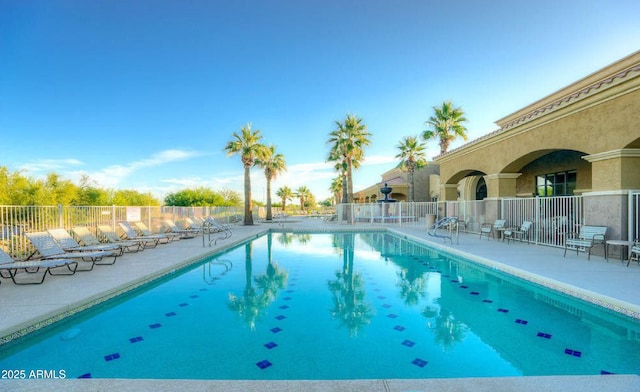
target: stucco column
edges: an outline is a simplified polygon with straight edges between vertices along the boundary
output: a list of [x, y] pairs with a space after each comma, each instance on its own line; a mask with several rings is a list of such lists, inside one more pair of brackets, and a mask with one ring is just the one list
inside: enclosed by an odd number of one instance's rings
[[581, 157], [591, 163], [592, 167], [592, 191], [596, 192], [601, 191], [611, 191], [635, 189], [640, 189], [640, 149], [619, 149], [600, 153]]
[[516, 197], [516, 180], [522, 173], [496, 173], [483, 176], [487, 185], [487, 199], [494, 199], [508, 197]]
[[457, 193], [458, 189], [458, 185], [456, 184], [444, 184], [440, 185], [440, 201], [455, 201], [459, 198]]

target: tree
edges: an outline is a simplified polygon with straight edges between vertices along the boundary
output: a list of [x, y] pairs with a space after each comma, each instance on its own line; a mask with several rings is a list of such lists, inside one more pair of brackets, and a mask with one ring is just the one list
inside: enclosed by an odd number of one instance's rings
[[286, 206], [287, 200], [291, 200], [294, 196], [294, 194], [292, 190], [288, 186], [284, 186], [284, 187], [279, 188], [276, 193], [277, 196], [281, 198], [282, 202], [282, 208], [283, 212], [286, 212]]
[[150, 192], [142, 193], [135, 190], [115, 190], [110, 204], [121, 206], [156, 206], [160, 205], [160, 202], [152, 196]]
[[275, 178], [279, 174], [286, 170], [286, 162], [283, 155], [275, 152], [275, 145], [270, 145], [267, 149], [267, 153], [264, 158], [259, 159], [255, 162], [264, 169], [267, 185], [267, 194], [266, 217], [268, 221], [272, 220], [271, 191], [271, 180]]
[[296, 196], [300, 199], [300, 203], [301, 209], [304, 213], [305, 209], [304, 207], [305, 205], [305, 199], [309, 197], [311, 194], [310, 190], [305, 186], [303, 185], [296, 189]]
[[244, 168], [244, 225], [253, 225], [251, 190], [250, 169], [255, 163], [257, 159], [264, 159], [267, 153], [267, 147], [260, 143], [262, 137], [259, 130], [252, 131], [251, 127], [251, 123], [241, 127], [239, 134], [235, 131], [232, 135], [232, 140], [228, 142], [224, 149], [228, 156], [239, 154]]
[[223, 204], [224, 200], [223, 196], [208, 188], [203, 187], [199, 187], [194, 189], [186, 189], [173, 193], [168, 194], [165, 198], [165, 204], [168, 206], [219, 206]]
[[404, 139], [396, 146], [400, 151], [395, 157], [401, 160], [401, 161], [397, 167], [408, 172], [408, 201], [411, 202], [415, 200], [414, 189], [414, 174], [415, 170], [427, 165], [425, 157], [425, 147], [424, 143], [418, 141], [418, 137], [414, 136], [404, 137]]
[[343, 177], [340, 175], [338, 176], [332, 180], [329, 190], [333, 193], [336, 205], [340, 203], [342, 198], [343, 190]]
[[94, 181], [93, 182], [87, 174], [83, 174], [80, 179], [80, 183], [77, 196], [75, 200], [75, 205], [84, 206], [105, 206], [110, 204], [109, 191], [97, 187]]
[[331, 149], [327, 160], [336, 162], [336, 168], [340, 167], [346, 174], [347, 202], [353, 201], [353, 170], [358, 168], [361, 162], [364, 158], [364, 148], [370, 144], [370, 138], [371, 134], [367, 132], [367, 128], [362, 119], [354, 115], [347, 114], [346, 118], [343, 122], [335, 121], [336, 129], [330, 133], [327, 143], [331, 144]]
[[423, 132], [422, 136], [425, 141], [434, 138], [439, 138], [440, 152], [442, 154], [447, 152], [450, 144], [457, 136], [462, 137], [466, 142], [467, 138], [467, 129], [461, 124], [467, 121], [461, 108], [453, 108], [452, 101], [444, 101], [441, 107], [433, 107], [434, 111], [434, 116], [433, 114], [425, 124], [432, 128]]
[[340, 154], [338, 150], [332, 149], [329, 154], [328, 160], [335, 162], [334, 168], [338, 173], [339, 182], [342, 186], [342, 190], [339, 192], [340, 200], [342, 200], [337, 202], [347, 204], [348, 202], [347, 173], [347, 168], [346, 161], [342, 155]]

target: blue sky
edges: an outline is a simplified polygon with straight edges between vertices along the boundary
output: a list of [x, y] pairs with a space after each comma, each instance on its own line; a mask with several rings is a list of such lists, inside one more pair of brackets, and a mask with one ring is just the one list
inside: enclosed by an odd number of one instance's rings
[[[276, 179], [272, 187], [307, 185], [320, 201], [329, 196], [328, 186], [336, 174], [328, 162], [326, 141], [336, 122], [350, 113], [362, 117], [373, 137], [362, 167], [355, 175], [354, 184], [356, 191], [379, 181], [382, 173], [396, 166], [397, 145], [402, 137], [421, 133], [434, 106], [449, 98], [466, 112], [470, 141], [496, 129], [497, 120], [617, 60], [640, 49], [640, 4], [637, 0], [447, 1], [309, 0], [234, 1], [0, 0], [0, 165], [36, 178], [53, 171], [75, 182], [84, 172], [103, 188], [150, 190], [157, 198], [184, 188], [201, 186], [242, 191], [242, 168], [238, 156], [227, 157], [222, 149], [233, 133], [247, 122], [263, 132], [264, 140], [285, 155], [290, 170]], [[262, 171], [252, 169], [253, 199], [264, 200], [265, 182]], [[436, 139], [427, 143], [430, 158], [439, 153]]]

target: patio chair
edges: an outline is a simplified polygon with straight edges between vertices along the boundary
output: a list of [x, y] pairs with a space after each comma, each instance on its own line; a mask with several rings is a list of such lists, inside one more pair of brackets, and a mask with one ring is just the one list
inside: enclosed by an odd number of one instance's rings
[[[35, 248], [36, 250], [28, 259], [36, 253], [39, 253], [42, 259], [68, 259], [81, 260], [91, 264], [90, 268], [80, 270], [83, 271], [89, 271], [93, 269], [94, 265], [110, 265], [114, 264], [119, 256], [118, 252], [110, 251], [99, 251], [85, 252], [79, 251], [67, 252], [55, 242], [54, 238], [48, 232], [34, 232], [30, 233], [25, 233], [25, 235]], [[114, 259], [110, 262], [102, 261], [106, 258], [112, 258]]]
[[640, 265], [640, 240], [636, 239], [633, 244], [629, 250], [629, 256], [627, 266], [627, 268], [632, 260], [638, 262]]
[[601, 226], [594, 226], [582, 225], [577, 236], [575, 233], [571, 234], [566, 238], [563, 257], [566, 257], [567, 248], [575, 248], [577, 256], [580, 249], [588, 250], [588, 260], [590, 260], [591, 250], [595, 245], [601, 245], [605, 246], [606, 242], [606, 235], [607, 227]]
[[523, 241], [525, 237], [528, 243], [530, 243], [530, 238], [531, 228], [534, 222], [528, 221], [524, 221], [520, 227], [521, 228], [508, 228], [504, 231], [503, 235], [507, 240], [507, 244], [511, 240], [515, 239], [515, 237], [519, 237], [520, 241]]
[[[77, 261], [61, 259], [55, 259], [31, 261], [16, 261], [12, 258], [0, 248], [0, 277], [7, 278], [4, 274], [5, 271], [9, 274], [9, 278], [17, 285], [33, 285], [43, 283], [47, 274], [54, 275], [71, 275], [75, 274], [77, 267]], [[38, 273], [41, 269], [45, 269], [39, 281], [16, 279], [19, 271], [22, 270], [29, 275]], [[69, 272], [65, 273], [53, 273], [51, 269], [57, 269], [65, 266]]]
[[175, 240], [179, 240], [181, 235], [174, 233], [155, 233], [150, 230], [143, 222], [139, 221], [133, 222], [136, 231], [142, 236], [150, 237], [151, 236], [157, 236], [161, 238], [161, 243], [163, 239], [167, 241], [165, 243], [171, 242]]
[[81, 246], [64, 228], [59, 228], [55, 229], [48, 229], [47, 231], [54, 239], [58, 245], [66, 251], [113, 251], [118, 253], [118, 257], [124, 253], [124, 249], [120, 245], [114, 244], [103, 244], [87, 245]]
[[183, 228], [178, 227], [174, 221], [170, 219], [165, 219], [164, 224], [168, 229], [167, 233], [174, 233], [179, 235], [181, 239], [185, 239], [192, 238], [196, 237], [199, 232], [198, 230]]
[[124, 234], [124, 238], [128, 240], [145, 241], [145, 247], [155, 247], [159, 244], [164, 244], [169, 242], [169, 238], [164, 235], [141, 235], [127, 222], [120, 222], [119, 225], [120, 228]]
[[488, 240], [491, 237], [495, 238], [495, 232], [498, 232], [506, 230], [506, 220], [496, 220], [492, 226], [490, 223], [485, 223], [481, 225], [480, 232], [480, 240], [484, 233], [487, 237]]
[[[98, 245], [102, 244], [98, 238], [86, 227], [82, 226], [77, 226], [72, 228], [72, 232], [77, 236], [82, 244], [86, 246]], [[126, 241], [119, 238], [115, 232], [114, 233], [116, 239], [113, 241], [108, 240], [108, 242], [118, 246], [125, 252], [134, 253], [144, 249], [143, 243], [136, 241]]]
[[120, 243], [125, 242], [129, 244], [135, 243], [139, 246], [139, 250], [143, 250], [148, 247], [152, 248], [156, 246], [157, 242], [152, 238], [140, 238], [135, 232], [131, 235], [135, 235], [135, 237], [129, 237], [125, 235], [125, 239], [122, 239], [118, 234], [111, 226], [107, 225], [98, 225], [97, 228], [100, 235], [110, 243]]

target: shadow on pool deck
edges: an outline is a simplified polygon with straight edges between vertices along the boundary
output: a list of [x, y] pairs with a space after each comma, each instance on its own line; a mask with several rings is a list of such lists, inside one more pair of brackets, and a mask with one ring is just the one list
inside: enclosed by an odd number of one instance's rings
[[[43, 284], [38, 286], [16, 286], [5, 279], [0, 287], [0, 338], [4, 341], [33, 330], [35, 326], [49, 323], [81, 307], [103, 301], [146, 282], [152, 277], [159, 277], [208, 255], [233, 246], [247, 239], [255, 237], [271, 229], [283, 230], [277, 223], [260, 223], [254, 226], [235, 226], [232, 239], [218, 242], [214, 247], [203, 246], [202, 238], [189, 239], [124, 256], [113, 266], [97, 266], [93, 271], [72, 276], [48, 276]], [[246, 381], [146, 380], [0, 380], [0, 390], [93, 390], [146, 391], [185, 389], [191, 391], [301, 391], [490, 391], [494, 392], [555, 390], [588, 392], [593, 391], [640, 391], [640, 375], [608, 375], [603, 376], [527, 377], [468, 379], [312, 381]], [[572, 253], [563, 258], [563, 250], [517, 242], [508, 243], [494, 240], [478, 239], [477, 235], [461, 234], [459, 244], [443, 245], [442, 240], [428, 237], [424, 229], [405, 226], [392, 226], [391, 230], [410, 239], [428, 242], [456, 253], [462, 252], [481, 262], [495, 263], [502, 269], [513, 269], [518, 273], [582, 296], [588, 296], [595, 302], [602, 302], [636, 316], [640, 314], [640, 268], [635, 262], [628, 268], [617, 259], [607, 261], [597, 255], [588, 262], [585, 255]], [[383, 228], [379, 226], [349, 226], [326, 223], [321, 220], [300, 218], [284, 224], [284, 229], [318, 231]]]

